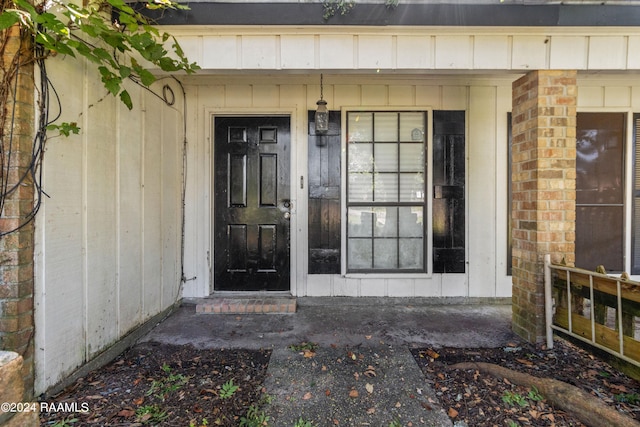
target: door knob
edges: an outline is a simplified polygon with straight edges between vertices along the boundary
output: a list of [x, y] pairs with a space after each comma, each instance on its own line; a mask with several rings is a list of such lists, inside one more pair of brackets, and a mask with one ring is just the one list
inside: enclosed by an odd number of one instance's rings
[[287, 220], [289, 220], [291, 216], [291, 213], [289, 212], [285, 212], [284, 214], [284, 218]]

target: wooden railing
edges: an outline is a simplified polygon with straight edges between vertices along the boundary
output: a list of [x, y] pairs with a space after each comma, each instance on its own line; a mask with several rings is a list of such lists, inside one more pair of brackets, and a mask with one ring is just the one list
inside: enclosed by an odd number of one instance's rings
[[620, 277], [610, 276], [606, 274], [563, 265], [551, 264], [549, 254], [545, 258], [545, 308], [547, 331], [547, 347], [553, 348], [553, 330], [560, 331], [616, 356], [636, 366], [640, 366], [640, 341], [636, 340], [636, 335], [640, 336], [640, 330], [636, 331], [636, 316], [640, 316], [640, 282], [629, 280], [624, 274]]

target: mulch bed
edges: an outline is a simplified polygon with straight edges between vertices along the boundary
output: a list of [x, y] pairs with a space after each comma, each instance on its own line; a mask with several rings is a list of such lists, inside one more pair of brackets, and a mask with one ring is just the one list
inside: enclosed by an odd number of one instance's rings
[[625, 375], [585, 351], [566, 341], [556, 339], [553, 349], [548, 351], [539, 346], [522, 343], [514, 343], [506, 347], [490, 349], [465, 348], [418, 349], [412, 350], [415, 359], [436, 393], [440, 403], [453, 421], [472, 426], [584, 426], [575, 417], [552, 406], [534, 390], [512, 384], [508, 381], [471, 370], [450, 369], [452, 365], [462, 362], [486, 362], [496, 364], [515, 371], [524, 372], [537, 377], [553, 378], [578, 387], [595, 396], [633, 418], [640, 419], [640, 382]]
[[[260, 401], [262, 385], [271, 351], [221, 350], [203, 350], [188, 346], [179, 346], [151, 343], [145, 343], [137, 346], [124, 353], [113, 362], [81, 379], [59, 395], [45, 401], [49, 403], [60, 402], [75, 403], [78, 408], [89, 406], [86, 413], [51, 412], [41, 414], [41, 425], [88, 426], [132, 426], [155, 425], [189, 427], [212, 426], [237, 426], [251, 405]], [[229, 392], [233, 391], [230, 397], [225, 398], [225, 383]]]
[[[113, 362], [81, 379], [57, 396], [45, 399], [47, 403], [70, 402], [80, 408], [89, 406], [87, 412], [50, 412], [41, 414], [42, 426], [137, 426], [152, 425], [193, 427], [212, 426], [238, 426], [252, 405], [261, 405], [264, 378], [270, 355], [270, 351], [204, 350], [188, 346], [176, 346], [146, 342], [124, 353]], [[432, 403], [443, 406], [456, 426], [583, 426], [575, 417], [554, 407], [531, 390], [512, 384], [508, 381], [469, 370], [454, 370], [449, 367], [457, 362], [488, 362], [537, 376], [555, 378], [581, 388], [634, 418], [640, 419], [640, 383], [564, 340], [556, 340], [555, 348], [548, 352], [536, 346], [518, 342], [507, 347], [490, 349], [430, 348], [413, 349], [412, 354], [438, 398]], [[225, 399], [225, 390], [232, 395]], [[239, 388], [229, 388], [230, 384]]]

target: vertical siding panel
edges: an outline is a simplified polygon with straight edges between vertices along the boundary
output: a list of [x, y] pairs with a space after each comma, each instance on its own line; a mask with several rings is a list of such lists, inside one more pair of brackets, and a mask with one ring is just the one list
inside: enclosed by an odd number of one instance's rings
[[361, 69], [387, 69], [394, 68], [393, 59], [393, 50], [392, 36], [389, 35], [377, 36], [362, 35], [358, 37], [358, 67]]
[[627, 43], [626, 37], [622, 36], [589, 36], [588, 59], [588, 69], [610, 69], [621, 70], [626, 69], [627, 63]]
[[627, 43], [628, 44], [626, 53], [627, 57], [627, 69], [640, 69], [640, 56], [636, 53], [640, 51], [640, 36], [629, 36]]
[[[114, 134], [115, 114], [115, 97], [106, 97], [89, 108], [86, 113], [85, 131], [87, 144], [86, 161], [86, 238], [87, 242], [86, 253], [87, 294], [86, 298], [87, 328], [87, 356], [91, 358], [117, 337], [117, 263], [116, 254], [117, 246], [116, 213], [118, 206], [116, 187], [116, 139]], [[96, 100], [104, 97], [104, 89], [99, 81], [89, 86], [88, 100]]]
[[[43, 165], [43, 182], [49, 198], [44, 197], [40, 213], [36, 217], [36, 234], [39, 241], [36, 253], [35, 290], [34, 295], [36, 321], [35, 330], [36, 345], [35, 350], [35, 389], [37, 395], [85, 361], [84, 299], [83, 250], [82, 220], [83, 214], [83, 160], [84, 144], [82, 135], [49, 139]], [[70, 79], [57, 81], [56, 88], [65, 107], [61, 121], [75, 121], [80, 110], [84, 89], [77, 81], [82, 81], [82, 67], [66, 69], [67, 62], [54, 58], [47, 65], [50, 73], [66, 74]]]
[[162, 133], [161, 137], [162, 151], [162, 174], [161, 178], [162, 204], [162, 226], [161, 230], [163, 243], [162, 250], [162, 297], [161, 310], [175, 302], [179, 287], [180, 268], [179, 264], [180, 224], [180, 213], [179, 209], [180, 199], [180, 174], [179, 155], [181, 148], [181, 136], [182, 131], [179, 127], [182, 121], [179, 113], [172, 108], [160, 106], [162, 110]]
[[274, 69], [276, 64], [277, 53], [275, 36], [246, 36], [242, 36], [242, 54], [241, 58], [242, 62], [242, 68], [247, 69]]
[[231, 69], [242, 68], [238, 56], [238, 36], [204, 36], [202, 42], [202, 55], [201, 62], [198, 62], [203, 69], [211, 68], [212, 69]]
[[385, 85], [362, 85], [362, 91], [361, 104], [364, 106], [383, 106], [388, 104], [388, 87]]
[[[279, 99], [279, 107], [289, 107], [295, 105], [301, 106], [302, 112], [306, 111], [305, 102], [304, 102], [307, 98], [303, 85], [291, 85], [283, 84], [278, 86], [279, 90], [278, 101]], [[327, 91], [327, 89], [332, 89], [325, 86], [325, 99], [329, 102], [333, 100], [329, 98], [327, 92], [332, 93], [332, 90]], [[314, 99], [314, 106], [310, 109], [315, 109], [315, 102], [317, 99]], [[329, 103], [328, 108], [331, 109], [332, 107]], [[318, 94], [318, 98], [319, 100], [319, 92]], [[302, 134], [306, 136], [306, 133]]]
[[587, 68], [587, 60], [588, 38], [581, 36], [552, 36], [550, 43], [550, 69], [574, 69], [581, 70]]
[[281, 62], [280, 66], [284, 69], [315, 69], [315, 37], [312, 35], [281, 35], [280, 40]]
[[353, 69], [355, 65], [354, 62], [354, 37], [351, 35], [319, 35], [319, 60], [318, 69]]
[[508, 173], [508, 164], [509, 160], [508, 149], [508, 133], [507, 114], [512, 108], [512, 90], [510, 86], [497, 86], [496, 133], [496, 221], [496, 274], [495, 297], [511, 297], [512, 281], [511, 276], [507, 276], [507, 264], [511, 265], [511, 259], [507, 256], [508, 228], [508, 219], [511, 209], [508, 203], [508, 192], [507, 185], [511, 178]]
[[403, 36], [399, 35], [397, 38], [397, 46], [396, 63], [398, 69], [408, 68], [411, 69], [429, 69], [434, 68], [432, 38], [431, 36]]
[[605, 107], [629, 107], [631, 103], [631, 88], [628, 86], [606, 86], [604, 94], [604, 99]]
[[146, 132], [144, 142], [144, 173], [143, 177], [144, 199], [143, 205], [144, 213], [143, 223], [144, 229], [144, 247], [143, 251], [144, 285], [143, 295], [144, 311], [144, 319], [148, 318], [159, 312], [161, 307], [162, 265], [163, 261], [162, 256], [162, 192], [161, 188], [162, 176], [162, 120], [161, 109], [155, 101], [153, 95], [144, 93], [145, 103], [144, 124]]
[[463, 86], [442, 86], [442, 110], [467, 110], [467, 99], [468, 95], [467, 91], [467, 87]]
[[600, 86], [580, 86], [578, 90], [578, 94], [577, 101], [578, 107], [600, 107], [604, 106], [604, 88]]
[[[142, 273], [142, 200], [141, 164], [143, 141], [144, 136], [141, 130], [142, 114], [140, 107], [130, 111], [122, 103], [118, 104], [120, 121], [116, 127], [120, 132], [118, 153], [120, 166], [119, 171], [119, 262], [119, 335], [121, 336], [142, 321], [142, 297], [141, 293]], [[139, 97], [132, 101], [139, 107], [141, 99]]]
[[252, 93], [252, 89], [250, 85], [226, 85], [225, 88], [225, 107], [251, 107]]
[[437, 36], [435, 44], [435, 67], [443, 69], [471, 69], [472, 50], [471, 37], [466, 35], [460, 36]]
[[[211, 124], [209, 115], [201, 107], [197, 113], [190, 112], [187, 118], [187, 137], [189, 142], [187, 146], [187, 158], [186, 179], [188, 184], [186, 190], [186, 200], [190, 201], [185, 205], [185, 275], [188, 280], [184, 283], [183, 296], [188, 297], [209, 295], [208, 269], [206, 253], [209, 249], [209, 223], [208, 212], [210, 208], [209, 199], [210, 190], [208, 185], [210, 181], [208, 171], [210, 156], [209, 146], [212, 142], [209, 138]], [[187, 86], [186, 91], [188, 105], [202, 106], [206, 103], [217, 103], [224, 99], [224, 89], [220, 86]], [[207, 94], [203, 98], [202, 93]]]
[[640, 86], [636, 85], [631, 87], [631, 106], [634, 110], [635, 111], [639, 111], [640, 109]]
[[509, 69], [509, 40], [507, 36], [475, 36], [474, 39], [473, 56], [474, 54], [473, 65], [473, 69]]
[[416, 105], [425, 106], [430, 106], [436, 109], [441, 108], [442, 102], [442, 88], [439, 86], [420, 85], [416, 87]]
[[[468, 213], [469, 229], [468, 246], [468, 259], [469, 291], [463, 294], [459, 289], [455, 290], [455, 294], [473, 297], [483, 296], [487, 297], [494, 296], [496, 275], [494, 258], [496, 253], [496, 227], [495, 216], [496, 196], [495, 192], [496, 184], [496, 147], [495, 143], [496, 139], [496, 87], [472, 87], [470, 91], [470, 105], [468, 115], [468, 179]], [[443, 286], [443, 293], [447, 291], [449, 287]]]
[[279, 97], [279, 87], [276, 85], [253, 85], [253, 103], [252, 103], [254, 107], [273, 107], [279, 105], [280, 102]]
[[356, 85], [344, 85], [338, 84], [334, 86], [335, 104], [336, 108], [339, 106], [355, 106], [361, 104], [360, 86]]
[[388, 87], [389, 95], [389, 106], [411, 106], [415, 105], [415, 87], [410, 85], [392, 85]]
[[547, 52], [549, 48], [548, 38], [545, 36], [512, 36], [512, 50], [511, 54], [512, 58], [511, 69], [524, 70], [547, 69]]

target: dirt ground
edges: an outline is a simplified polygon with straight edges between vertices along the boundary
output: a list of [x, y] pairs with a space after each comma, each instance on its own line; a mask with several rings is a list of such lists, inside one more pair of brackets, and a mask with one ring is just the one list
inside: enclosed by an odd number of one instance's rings
[[[269, 403], [269, 397], [263, 393], [263, 384], [270, 355], [269, 351], [223, 350], [202, 350], [189, 346], [177, 346], [145, 342], [125, 352], [113, 362], [81, 379], [57, 396], [45, 399], [47, 403], [74, 402], [80, 408], [84, 402], [90, 410], [76, 413], [54, 412], [41, 414], [42, 426], [142, 426], [151, 425], [174, 426], [251, 426], [270, 425], [260, 408]], [[563, 340], [557, 340], [555, 349], [548, 351], [518, 341], [506, 347], [488, 349], [468, 348], [417, 348], [411, 350], [428, 383], [436, 393], [438, 401], [432, 403], [443, 407], [456, 426], [582, 426], [575, 417], [552, 406], [534, 390], [523, 388], [478, 372], [450, 369], [451, 365], [462, 361], [491, 362], [515, 370], [542, 377], [555, 378], [577, 386], [633, 418], [640, 419], [640, 383], [630, 378], [586, 352]], [[302, 421], [295, 427], [311, 427]]]

